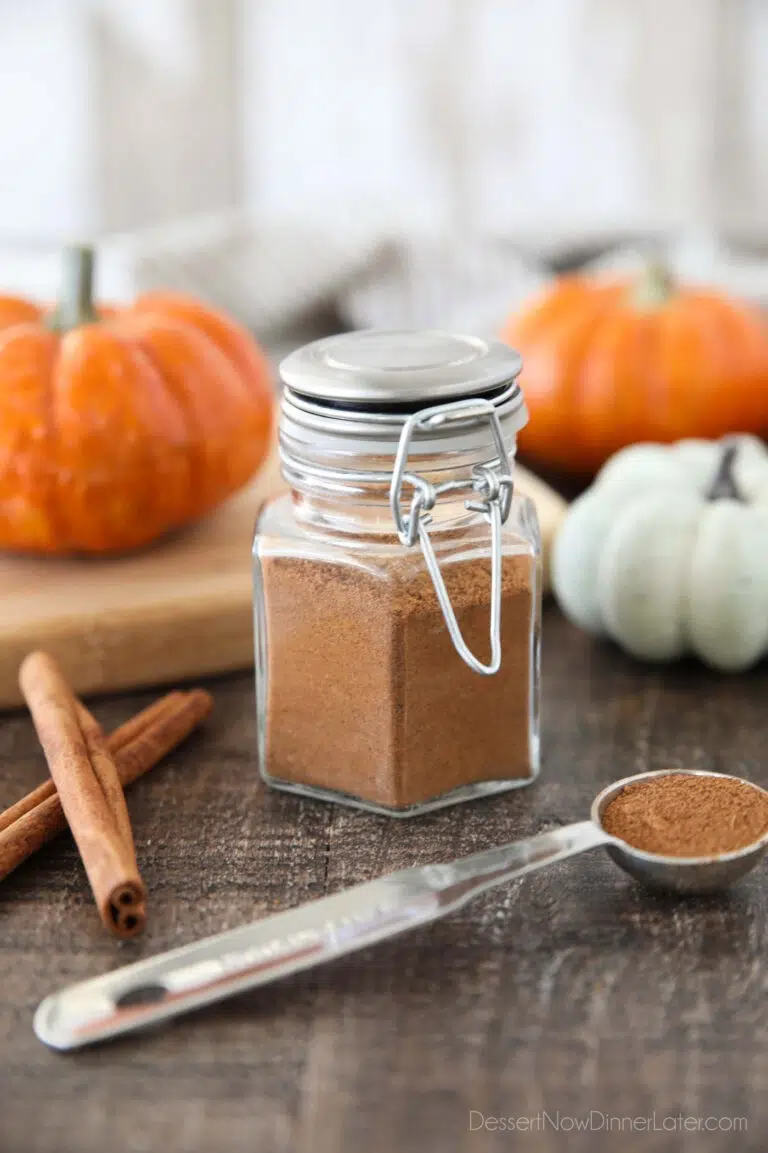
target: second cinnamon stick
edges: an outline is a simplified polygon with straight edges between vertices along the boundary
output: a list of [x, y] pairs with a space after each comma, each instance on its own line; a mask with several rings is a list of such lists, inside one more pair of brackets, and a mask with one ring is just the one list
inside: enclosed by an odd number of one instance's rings
[[[178, 691], [173, 691], [149, 705], [120, 726], [107, 737], [107, 745], [112, 754], [116, 754], [145, 730], [164, 712], [172, 705], [181, 700], [183, 694]], [[0, 813], [0, 833], [7, 829], [23, 816], [35, 809], [47, 799], [56, 795], [56, 784], [49, 778], [9, 808]]]
[[[204, 690], [194, 690], [187, 693], [172, 692], [141, 711], [107, 737], [108, 746], [115, 755], [121, 786], [127, 787], [156, 764], [186, 738], [212, 709], [212, 697]], [[0, 881], [50, 840], [67, 828], [67, 821], [54, 783], [50, 779], [0, 815]]]

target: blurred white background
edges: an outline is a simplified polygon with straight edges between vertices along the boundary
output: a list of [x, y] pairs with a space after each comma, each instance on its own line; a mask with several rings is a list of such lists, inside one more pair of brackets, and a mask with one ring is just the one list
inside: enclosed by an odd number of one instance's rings
[[768, 243], [768, 5], [762, 0], [283, 0], [0, 0], [0, 245], [136, 231], [163, 244], [165, 223], [212, 213], [214, 231], [225, 220], [229, 246], [245, 243], [229, 224], [242, 216], [271, 235], [313, 236], [337, 247], [328, 268], [357, 268], [376, 244], [399, 237], [482, 237], [509, 241], [528, 256], [543, 257], [640, 233], [730, 238], [757, 248]]
[[73, 231], [129, 229], [224, 205], [247, 205], [265, 218], [296, 216], [330, 226], [352, 214], [377, 226], [475, 229], [543, 244], [624, 230], [669, 228], [698, 223], [762, 240], [768, 235], [768, 4], [761, 0], [315, 0], [0, 0], [0, 226], [4, 235], [50, 236]]

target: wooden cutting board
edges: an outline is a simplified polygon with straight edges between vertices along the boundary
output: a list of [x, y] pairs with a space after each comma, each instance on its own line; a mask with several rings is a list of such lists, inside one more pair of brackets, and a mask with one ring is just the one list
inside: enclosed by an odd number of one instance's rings
[[[20, 704], [16, 672], [27, 651], [43, 647], [58, 657], [77, 691], [87, 694], [169, 682], [252, 667], [253, 659], [251, 544], [255, 515], [260, 503], [283, 489], [276, 458], [273, 454], [255, 482], [202, 523], [141, 554], [107, 561], [37, 559], [0, 555], [0, 709]], [[536, 500], [547, 555], [552, 536], [565, 511], [565, 502], [540, 480], [518, 466], [518, 487]]]

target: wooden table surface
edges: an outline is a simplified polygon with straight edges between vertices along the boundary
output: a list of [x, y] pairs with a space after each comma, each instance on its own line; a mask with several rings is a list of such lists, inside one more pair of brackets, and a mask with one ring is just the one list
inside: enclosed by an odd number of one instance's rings
[[[130, 803], [142, 869], [151, 894], [150, 927], [143, 941], [119, 946], [105, 935], [94, 912], [83, 871], [67, 835], [0, 885], [0, 1044], [0, 1149], [5, 1153], [188, 1153], [444, 1153], [482, 1150], [761, 1151], [768, 1147], [768, 1004], [766, 1000], [766, 871], [756, 873], [727, 895], [695, 901], [654, 896], [628, 880], [600, 850], [484, 896], [450, 919], [317, 971], [199, 1012], [157, 1031], [66, 1056], [47, 1051], [32, 1035], [32, 1013], [41, 997], [66, 983], [411, 864], [438, 861], [584, 817], [594, 792], [619, 775], [673, 765], [732, 770], [767, 785], [768, 667], [728, 680], [690, 664], [665, 671], [643, 667], [579, 634], [550, 606], [544, 615], [544, 770], [534, 787], [408, 822], [395, 822], [265, 791], [256, 780], [253, 700], [249, 676], [214, 682], [217, 707], [206, 731], [132, 789]], [[9, 803], [40, 779], [44, 770], [29, 719], [19, 713], [0, 719], [0, 804]], [[146, 694], [100, 702], [95, 711], [111, 727], [150, 698]], [[532, 1119], [526, 1135], [493, 1128], [509, 1117]], [[720, 1129], [681, 1129], [680, 1115]]]

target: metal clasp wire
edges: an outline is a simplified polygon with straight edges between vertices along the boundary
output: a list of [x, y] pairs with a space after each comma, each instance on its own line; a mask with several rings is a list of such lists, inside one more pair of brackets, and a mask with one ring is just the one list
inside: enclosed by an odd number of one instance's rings
[[[418, 538], [452, 642], [460, 656], [473, 671], [483, 675], [494, 675], [501, 667], [501, 637], [502, 527], [510, 512], [514, 482], [509, 471], [508, 457], [497, 413], [490, 401], [479, 399], [470, 399], [419, 410], [408, 419], [403, 427], [394, 464], [390, 490], [390, 506], [400, 542], [407, 547], [412, 547]], [[469, 488], [476, 497], [465, 502], [465, 508], [484, 514], [491, 524], [491, 543], [490, 664], [484, 664], [470, 651], [461, 633], [428, 531], [432, 511], [439, 494]], [[474, 468], [472, 481], [452, 481], [436, 486], [416, 474], [407, 472], [406, 467], [412, 438], [416, 431], [433, 429], [451, 420], [465, 420], [481, 416], [488, 416], [497, 452], [500, 471], [481, 465]], [[402, 489], [405, 482], [415, 489], [408, 512], [404, 517], [401, 506]]]

